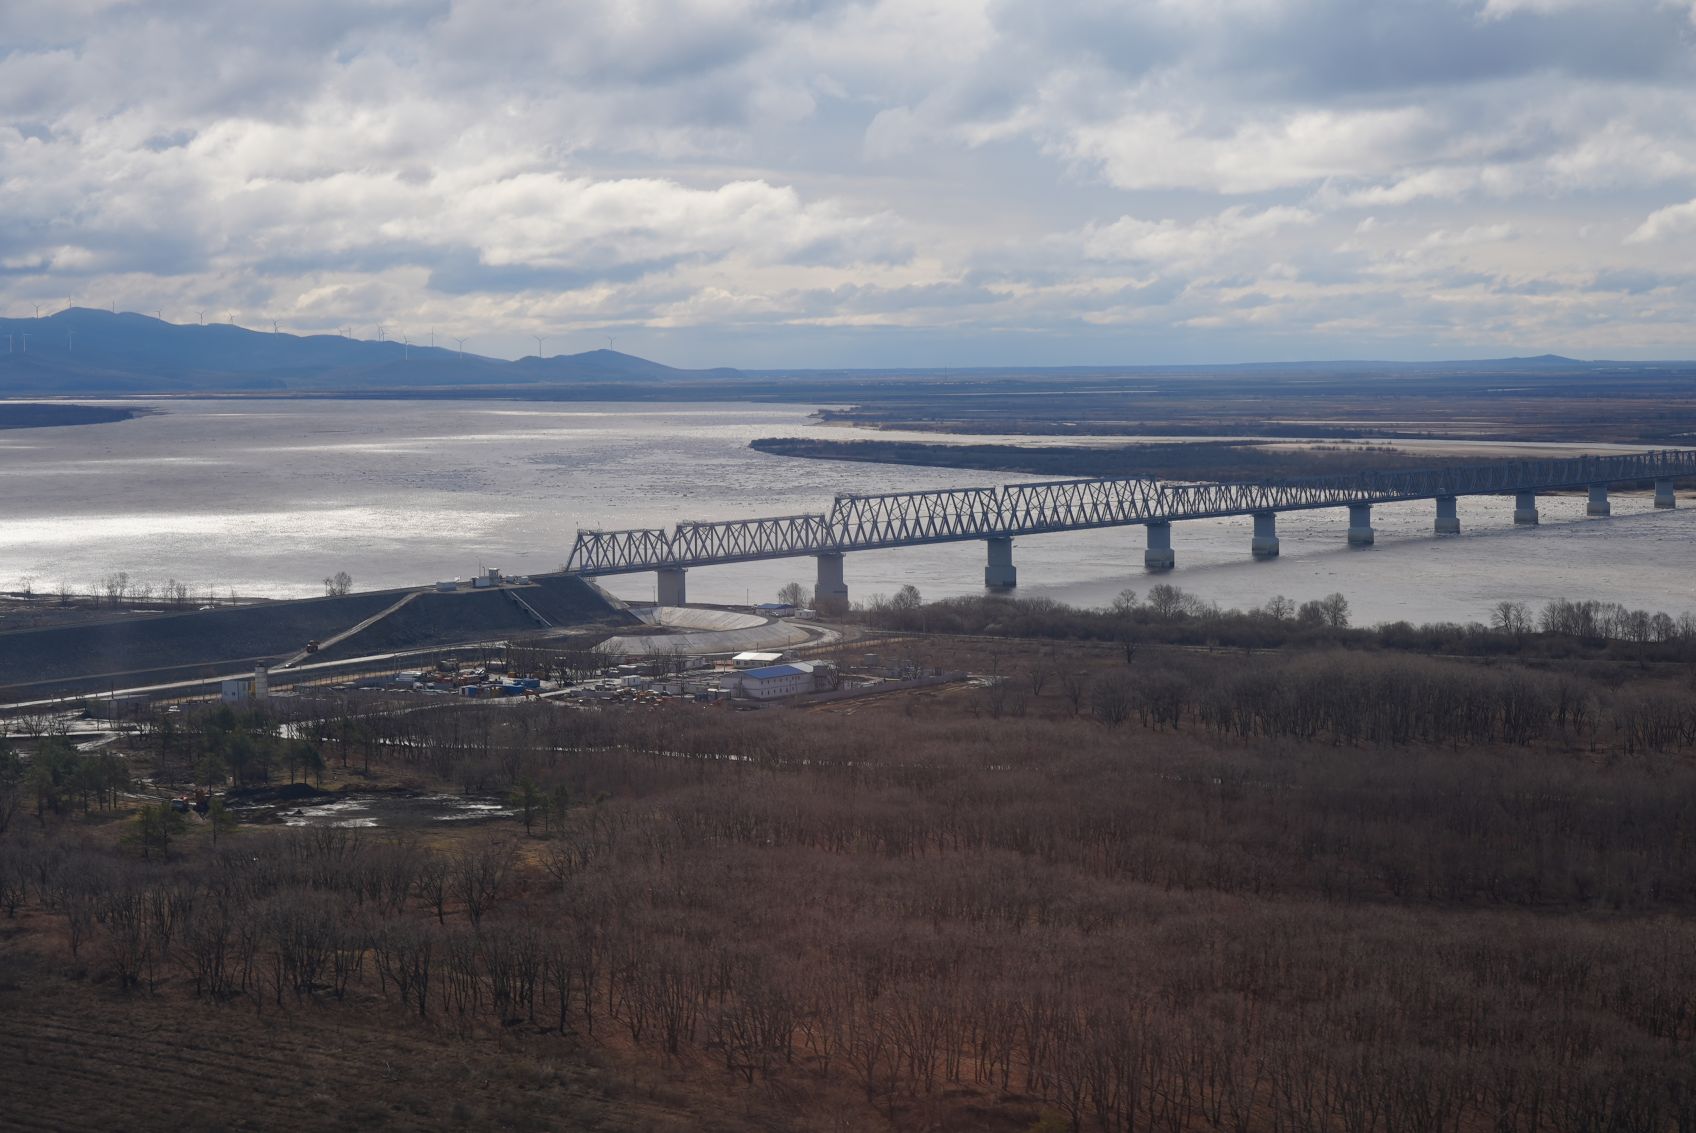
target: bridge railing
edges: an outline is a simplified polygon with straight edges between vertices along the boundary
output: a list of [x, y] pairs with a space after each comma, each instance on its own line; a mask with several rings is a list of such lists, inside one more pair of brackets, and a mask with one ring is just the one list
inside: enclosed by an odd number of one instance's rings
[[1629, 481], [1696, 476], [1696, 450], [1675, 449], [1623, 455], [1533, 459], [1410, 470], [1378, 471], [1256, 482], [1165, 482], [1145, 477], [1097, 478], [1018, 483], [998, 487], [837, 496], [828, 515], [811, 514], [724, 521], [681, 521], [670, 534], [662, 529], [579, 530], [566, 569], [592, 575], [703, 565], [1166, 521], [1452, 496], [1550, 490]]

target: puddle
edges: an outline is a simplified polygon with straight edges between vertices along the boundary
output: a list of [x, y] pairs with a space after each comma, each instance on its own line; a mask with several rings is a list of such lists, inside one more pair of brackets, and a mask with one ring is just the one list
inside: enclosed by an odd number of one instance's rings
[[322, 799], [285, 802], [242, 808], [237, 812], [243, 822], [296, 827], [399, 828], [419, 828], [445, 822], [479, 823], [512, 818], [515, 812], [497, 798], [450, 795], [351, 794]]

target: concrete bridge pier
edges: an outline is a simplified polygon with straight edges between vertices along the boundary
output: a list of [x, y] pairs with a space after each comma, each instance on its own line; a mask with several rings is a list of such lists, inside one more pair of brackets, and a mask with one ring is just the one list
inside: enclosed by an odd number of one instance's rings
[[987, 559], [984, 576], [984, 587], [994, 590], [1010, 590], [1017, 587], [1017, 571], [1012, 559], [1012, 539], [1008, 537], [992, 537], [987, 540]]
[[1437, 496], [1436, 503], [1435, 534], [1457, 534], [1461, 530], [1457, 507], [1456, 496]]
[[1586, 509], [1586, 515], [1593, 517], [1603, 517], [1611, 515], [1611, 505], [1609, 499], [1608, 484], [1591, 484], [1589, 491], [1589, 498]]
[[1251, 550], [1254, 557], [1258, 559], [1276, 558], [1279, 554], [1279, 541], [1276, 531], [1276, 513], [1271, 511], [1253, 512], [1254, 533], [1251, 544]]
[[1371, 546], [1375, 541], [1375, 530], [1371, 524], [1371, 504], [1350, 504], [1348, 508], [1349, 512], [1349, 525], [1347, 537], [1349, 546]]
[[1152, 571], [1165, 571], [1173, 569], [1175, 565], [1175, 557], [1170, 540], [1170, 523], [1166, 521], [1154, 521], [1146, 524], [1147, 542], [1144, 561], [1145, 569]]
[[686, 604], [686, 587], [685, 582], [686, 568], [673, 567], [658, 569], [658, 586], [657, 601], [660, 606], [682, 606]]
[[1674, 492], [1674, 483], [1672, 479], [1656, 479], [1655, 485], [1653, 506], [1658, 509], [1672, 509], [1676, 507], [1676, 500]]
[[1516, 503], [1512, 521], [1517, 525], [1539, 525], [1539, 516], [1537, 506], [1537, 496], [1535, 491], [1521, 491], [1516, 494]]
[[817, 569], [814, 602], [815, 608], [820, 614], [839, 615], [848, 612], [848, 591], [844, 579], [843, 554], [839, 552], [827, 552], [816, 555]]

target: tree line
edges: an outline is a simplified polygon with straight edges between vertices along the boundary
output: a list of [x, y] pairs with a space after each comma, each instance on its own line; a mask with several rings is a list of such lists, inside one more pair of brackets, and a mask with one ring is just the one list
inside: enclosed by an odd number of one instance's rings
[[1300, 603], [1278, 594], [1254, 610], [1223, 609], [1171, 584], [1158, 583], [1142, 595], [1128, 588], [1105, 608], [1080, 608], [1049, 599], [970, 596], [923, 602], [911, 586], [895, 597], [875, 596], [855, 612], [865, 624], [888, 631], [1078, 640], [1131, 641], [1241, 648], [1303, 648], [1326, 644], [1425, 653], [1446, 653], [1479, 656], [1537, 656], [1554, 658], [1599, 655], [1686, 662], [1696, 661], [1696, 611], [1675, 615], [1591, 600], [1556, 599], [1537, 611], [1520, 602], [1496, 602], [1486, 620], [1464, 624], [1392, 622], [1369, 628], [1352, 628], [1349, 601], [1340, 592]]

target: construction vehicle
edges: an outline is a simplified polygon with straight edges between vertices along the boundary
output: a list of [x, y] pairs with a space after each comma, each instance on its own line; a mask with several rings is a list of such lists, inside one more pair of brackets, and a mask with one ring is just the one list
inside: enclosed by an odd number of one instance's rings
[[191, 809], [194, 813], [204, 816], [209, 810], [211, 794], [207, 788], [202, 787], [169, 800], [172, 810], [182, 813], [188, 813]]

